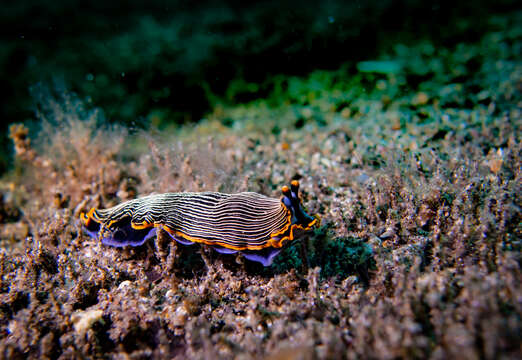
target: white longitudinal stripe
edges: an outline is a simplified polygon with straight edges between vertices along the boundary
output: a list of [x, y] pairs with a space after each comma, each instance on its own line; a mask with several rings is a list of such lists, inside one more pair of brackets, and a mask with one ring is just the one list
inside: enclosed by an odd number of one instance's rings
[[285, 213], [283, 210], [266, 214], [253, 213], [246, 212], [242, 210], [236, 210], [233, 212], [230, 211], [226, 213], [216, 214], [212, 212], [186, 211], [169, 211], [166, 215], [167, 219], [176, 218], [188, 221], [217, 224], [227, 222], [233, 222], [235, 221], [241, 223], [255, 223], [257, 222], [264, 223], [272, 221], [276, 218]]
[[226, 239], [227, 238], [243, 237], [254, 238], [265, 237], [270, 235], [278, 230], [286, 224], [281, 223], [266, 228], [258, 229], [254, 231], [248, 230], [243, 229], [245, 228], [233, 227], [216, 227], [218, 228], [202, 227], [192, 226], [192, 224], [187, 225], [181, 224], [176, 228], [181, 231], [185, 230], [187, 233], [187, 235], [196, 236], [199, 232], [199, 235], [205, 238], [213, 237]]

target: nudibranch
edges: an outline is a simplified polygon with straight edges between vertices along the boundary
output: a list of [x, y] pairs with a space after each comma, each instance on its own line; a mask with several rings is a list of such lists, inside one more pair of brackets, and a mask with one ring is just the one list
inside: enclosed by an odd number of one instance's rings
[[280, 199], [272, 198], [253, 192], [230, 194], [215, 192], [188, 192], [155, 194], [127, 201], [107, 209], [92, 209], [87, 213], [82, 213], [81, 218], [86, 232], [92, 237], [107, 245], [118, 247], [129, 246], [139, 246], [149, 239], [155, 236], [158, 228], [162, 229], [178, 242], [185, 245], [200, 243], [208, 245], [220, 253], [231, 254], [239, 252], [247, 259], [259, 262], [266, 266], [271, 265], [274, 258], [286, 244], [293, 240], [302, 232], [310, 230], [319, 223], [319, 216], [309, 216], [303, 209], [299, 195], [299, 181], [293, 180], [291, 186], [282, 186], [282, 195]]

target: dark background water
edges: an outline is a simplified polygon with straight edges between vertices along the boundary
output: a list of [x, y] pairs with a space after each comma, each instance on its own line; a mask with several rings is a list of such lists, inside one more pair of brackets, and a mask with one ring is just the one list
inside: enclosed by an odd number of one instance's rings
[[[108, 120], [138, 127], [198, 121], [218, 103], [235, 104], [265, 97], [272, 89], [271, 78], [276, 75], [304, 75], [316, 69], [336, 69], [343, 65], [373, 58], [398, 43], [411, 43], [425, 38], [435, 46], [454, 47], [460, 43], [477, 41], [491, 25], [487, 20], [491, 14], [506, 14], [521, 9], [517, 1], [441, 1], [436, 3], [412, 0], [382, 1], [261, 1], [247, 5], [239, 1], [200, 1], [195, 5], [180, 1], [4, 1], [0, 15], [0, 53], [2, 104], [0, 109], [2, 118], [0, 173], [8, 168], [10, 148], [6, 133], [9, 123], [34, 120], [35, 94], [43, 83], [53, 89], [67, 89], [75, 92], [90, 105], [102, 108]], [[355, 66], [347, 66], [348, 71], [356, 71]]]

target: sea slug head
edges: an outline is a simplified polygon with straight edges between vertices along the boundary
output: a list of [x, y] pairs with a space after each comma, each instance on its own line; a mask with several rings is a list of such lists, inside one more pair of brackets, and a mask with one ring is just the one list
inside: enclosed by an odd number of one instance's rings
[[291, 221], [292, 225], [304, 230], [310, 230], [313, 226], [317, 226], [320, 221], [318, 216], [311, 216], [306, 213], [303, 208], [301, 202], [299, 195], [299, 182], [296, 180], [292, 180], [290, 187], [286, 186], [282, 186], [282, 193], [283, 195], [281, 199], [282, 202], [285, 206], [291, 213]]

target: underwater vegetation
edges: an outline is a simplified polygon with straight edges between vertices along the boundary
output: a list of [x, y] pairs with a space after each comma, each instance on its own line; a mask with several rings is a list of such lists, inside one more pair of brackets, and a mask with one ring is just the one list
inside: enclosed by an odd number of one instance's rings
[[[521, 109], [521, 30], [518, 13], [505, 18], [490, 18], [496, 29], [455, 47], [435, 46], [426, 39], [410, 45], [398, 44], [380, 56], [330, 70], [317, 70], [303, 76], [275, 76], [258, 87], [268, 86], [265, 95], [239, 105], [232, 100], [245, 89], [238, 85], [228, 89], [229, 101], [219, 103], [197, 123], [159, 131], [153, 127], [141, 130], [108, 123], [103, 111], [65, 88], [35, 87], [35, 124], [11, 124], [8, 134], [15, 157], [14, 168], [0, 180], [0, 358], [17, 359], [129, 358], [134, 359], [190, 358], [199, 359], [301, 359], [416, 358], [517, 359], [521, 357], [522, 310], [521, 241], [522, 236]], [[308, 214], [319, 214], [322, 223], [288, 245], [266, 267], [237, 253], [219, 253], [207, 244], [182, 245], [167, 231], [134, 234], [135, 246], [109, 247], [97, 236], [108, 220], [118, 220], [128, 206], [137, 215], [139, 207], [154, 218], [117, 221], [105, 231], [129, 231], [155, 223], [166, 211], [150, 212], [165, 193], [224, 194], [256, 193], [261, 205], [286, 210], [278, 192], [288, 183], [293, 184], [282, 192], [294, 207], [297, 203], [290, 191], [299, 183], [299, 197]], [[191, 211], [202, 198], [194, 194], [196, 201], [185, 210]]]
[[[33, 114], [33, 103], [29, 89], [36, 83], [63, 80], [88, 103], [102, 108], [108, 121], [122, 123], [132, 127], [146, 128], [148, 124], [161, 127], [197, 122], [221, 102], [236, 104], [255, 99], [262, 99], [277, 85], [272, 78], [278, 74], [302, 76], [317, 69], [336, 69], [346, 62], [358, 62], [376, 57], [381, 50], [410, 39], [432, 38], [434, 45], [441, 44], [451, 47], [468, 40], [476, 41], [486, 30], [497, 31], [498, 25], [485, 19], [497, 12], [509, 13], [519, 9], [518, 1], [509, 0], [460, 2], [445, 0], [432, 4], [416, 0], [353, 1], [301, 2], [286, 0], [246, 3], [233, 0], [221, 1], [208, 0], [189, 3], [177, 0], [88, 2], [73, 0], [50, 3], [40, 0], [29, 0], [18, 2], [6, 2], [0, 15], [0, 80], [5, 85], [1, 88], [0, 127], [0, 174], [7, 170], [12, 153], [6, 134], [9, 124], [27, 121]], [[350, 77], [358, 74], [353, 63], [348, 69]], [[469, 63], [471, 68], [477, 62], [472, 58]]]

